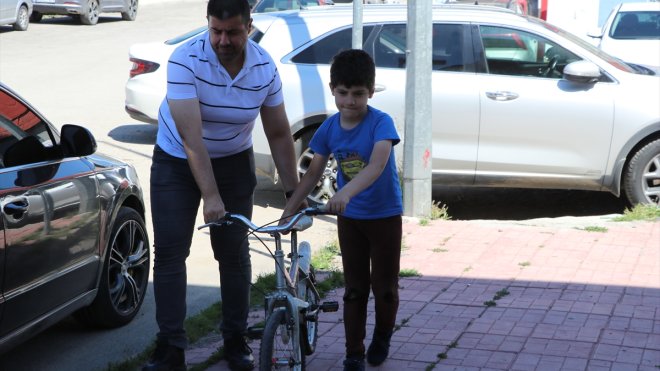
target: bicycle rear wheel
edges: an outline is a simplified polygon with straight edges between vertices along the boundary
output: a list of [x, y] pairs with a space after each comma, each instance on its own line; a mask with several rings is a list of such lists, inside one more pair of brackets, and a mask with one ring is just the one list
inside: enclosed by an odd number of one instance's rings
[[[261, 341], [260, 356], [260, 371], [279, 370], [291, 370], [300, 371], [305, 370], [305, 354], [302, 352], [300, 344], [295, 344], [293, 331], [294, 325], [287, 322], [286, 315], [286, 309], [282, 308], [276, 308], [269, 316], [266, 323]], [[295, 364], [296, 357], [302, 361], [298, 364]]]

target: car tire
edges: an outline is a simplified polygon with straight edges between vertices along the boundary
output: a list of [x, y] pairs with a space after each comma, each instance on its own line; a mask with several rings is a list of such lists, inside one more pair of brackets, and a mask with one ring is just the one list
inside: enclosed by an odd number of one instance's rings
[[147, 288], [150, 270], [150, 254], [149, 243], [144, 220], [136, 210], [126, 207], [121, 207], [114, 223], [106, 251], [98, 288], [97, 296], [91, 305], [77, 312], [75, 317], [85, 324], [98, 327], [109, 328], [119, 327], [128, 323], [134, 318], [142, 306]]
[[22, 5], [19, 9], [17, 15], [16, 21], [13, 25], [13, 29], [17, 31], [25, 31], [28, 29], [29, 21], [28, 9], [26, 5]]
[[84, 12], [80, 16], [80, 22], [85, 25], [94, 25], [98, 23], [100, 9], [99, 8], [99, 4], [98, 0], [85, 0], [85, 8]]
[[43, 14], [39, 12], [35, 11], [34, 10], [29, 19], [29, 21], [33, 23], [37, 23], [41, 22], [42, 18], [43, 18]]
[[122, 12], [121, 15], [122, 19], [128, 21], [133, 21], [135, 20], [137, 16], [138, 4], [138, 0], [129, 0], [129, 6], [126, 12]]
[[660, 207], [660, 138], [646, 144], [636, 151], [626, 166], [623, 183], [624, 191], [628, 200], [632, 205], [639, 204], [654, 204]]
[[[324, 204], [337, 192], [337, 172], [338, 170], [336, 160], [331, 156], [329, 159], [323, 174], [317, 184], [307, 197], [307, 201], [312, 205], [319, 205]], [[301, 178], [307, 171], [314, 155], [313, 151], [309, 148], [309, 144], [317, 128], [309, 128], [296, 139], [294, 144], [296, 152], [298, 173]]]

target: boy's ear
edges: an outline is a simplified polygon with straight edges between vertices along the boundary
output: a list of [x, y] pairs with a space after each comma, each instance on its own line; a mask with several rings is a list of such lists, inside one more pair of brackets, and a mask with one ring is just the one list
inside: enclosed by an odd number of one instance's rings
[[333, 96], [334, 96], [334, 89], [332, 83], [329, 83], [328, 85]]
[[373, 87], [369, 89], [369, 98], [370, 100], [373, 96], [375, 92], [375, 88]]

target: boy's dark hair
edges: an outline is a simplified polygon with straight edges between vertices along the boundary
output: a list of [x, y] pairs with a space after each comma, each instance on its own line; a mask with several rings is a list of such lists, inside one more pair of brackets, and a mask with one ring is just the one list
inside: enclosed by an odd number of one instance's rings
[[347, 88], [355, 86], [364, 86], [373, 91], [375, 83], [375, 65], [373, 60], [367, 52], [359, 49], [350, 49], [342, 51], [336, 55], [333, 59], [330, 71], [330, 84], [332, 88], [343, 85]]
[[251, 9], [247, 0], [209, 0], [207, 7], [207, 17], [212, 16], [222, 20], [234, 17], [238, 15], [241, 15], [243, 22], [247, 24], [250, 19], [250, 13]]

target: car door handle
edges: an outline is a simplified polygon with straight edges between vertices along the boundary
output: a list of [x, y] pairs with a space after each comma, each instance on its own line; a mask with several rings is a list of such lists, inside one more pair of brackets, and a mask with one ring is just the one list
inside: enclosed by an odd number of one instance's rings
[[486, 92], [486, 96], [491, 99], [497, 101], [508, 101], [516, 99], [520, 96], [516, 93], [511, 92], [507, 91], [497, 91], [495, 92]]
[[27, 200], [17, 200], [4, 205], [3, 210], [5, 214], [10, 215], [18, 219], [22, 217], [24, 213], [28, 210], [29, 205]]

